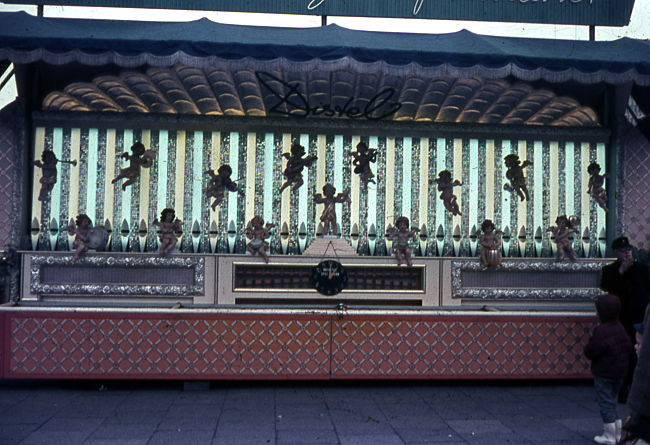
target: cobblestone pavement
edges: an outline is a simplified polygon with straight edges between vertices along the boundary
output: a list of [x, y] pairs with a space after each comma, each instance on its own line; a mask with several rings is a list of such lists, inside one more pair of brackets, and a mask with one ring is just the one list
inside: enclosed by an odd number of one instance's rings
[[[279, 445], [338, 444], [342, 445], [463, 444], [516, 444], [521, 445], [592, 444], [594, 435], [600, 432], [601, 424], [592, 383], [588, 381], [480, 381], [422, 381], [404, 382], [386, 381], [306, 382], [220, 382], [24, 381], [0, 381], [0, 444], [75, 445], [157, 445], [161, 444], [242, 445]], [[619, 406], [619, 414], [626, 414], [625, 406]]]

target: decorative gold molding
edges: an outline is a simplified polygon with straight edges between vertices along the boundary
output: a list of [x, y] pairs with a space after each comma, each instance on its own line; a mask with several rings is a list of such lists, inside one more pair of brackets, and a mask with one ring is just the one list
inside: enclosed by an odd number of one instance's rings
[[543, 260], [504, 260], [498, 268], [487, 268], [477, 259], [451, 260], [452, 299], [487, 300], [495, 300], [513, 302], [528, 300], [541, 301], [583, 302], [593, 300], [604, 292], [597, 287], [550, 287], [545, 288], [535, 287], [526, 288], [522, 287], [466, 287], [463, 283], [463, 272], [491, 271], [496, 273], [503, 272], [533, 272], [582, 273], [600, 273], [601, 268], [611, 260], [581, 260], [574, 262], [567, 261], [559, 262], [553, 259]]
[[[30, 290], [33, 294], [46, 295], [88, 295], [101, 296], [116, 295], [179, 296], [200, 295], [204, 294], [205, 261], [203, 257], [197, 256], [179, 256], [173, 255], [168, 257], [132, 255], [128, 256], [107, 254], [99, 255], [87, 254], [76, 261], [72, 255], [37, 255], [30, 255]], [[145, 283], [129, 284], [87, 283], [76, 284], [72, 283], [52, 284], [43, 283], [42, 274], [44, 266], [57, 266], [62, 268], [80, 266], [102, 268], [120, 267], [139, 268], [167, 268], [192, 269], [194, 278], [192, 285], [185, 285]]]

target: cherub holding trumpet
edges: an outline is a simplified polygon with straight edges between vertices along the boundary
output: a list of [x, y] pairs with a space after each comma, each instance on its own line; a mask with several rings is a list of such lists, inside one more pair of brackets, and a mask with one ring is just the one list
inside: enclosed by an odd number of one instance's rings
[[65, 160], [58, 160], [55, 154], [52, 150], [47, 149], [42, 152], [41, 159], [33, 162], [33, 165], [42, 169], [42, 176], [40, 180], [41, 187], [38, 198], [39, 201], [44, 201], [54, 187], [57, 181], [57, 170], [56, 165], [58, 162], [71, 164], [76, 166], [77, 162], [76, 160], [69, 161]]

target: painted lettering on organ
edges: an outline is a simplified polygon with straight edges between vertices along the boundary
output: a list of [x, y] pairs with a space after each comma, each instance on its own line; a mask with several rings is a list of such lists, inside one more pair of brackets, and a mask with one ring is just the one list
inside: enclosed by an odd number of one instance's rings
[[262, 85], [272, 94], [276, 101], [269, 109], [269, 113], [273, 113], [296, 117], [307, 117], [311, 116], [330, 117], [363, 118], [371, 120], [379, 120], [392, 115], [402, 107], [401, 103], [392, 100], [396, 93], [395, 89], [387, 87], [380, 90], [366, 102], [362, 108], [353, 105], [356, 97], [349, 97], [344, 104], [320, 103], [314, 104], [309, 102], [305, 94], [299, 91], [299, 85], [296, 81], [289, 83], [268, 72], [256, 72], [257, 77]]

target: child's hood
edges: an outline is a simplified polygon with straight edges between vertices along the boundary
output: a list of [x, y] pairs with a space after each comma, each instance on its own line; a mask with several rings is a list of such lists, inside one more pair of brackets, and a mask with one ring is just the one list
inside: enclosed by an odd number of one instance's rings
[[621, 306], [619, 298], [616, 296], [611, 294], [607, 294], [598, 298], [596, 302], [596, 307], [600, 321], [603, 322], [614, 321], [618, 319], [620, 312]]

